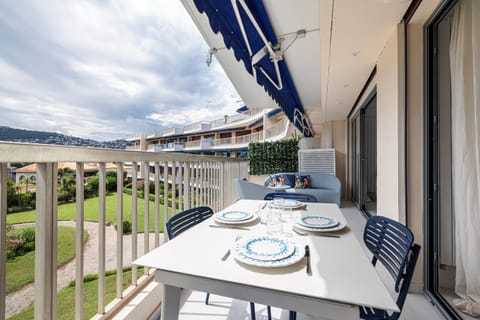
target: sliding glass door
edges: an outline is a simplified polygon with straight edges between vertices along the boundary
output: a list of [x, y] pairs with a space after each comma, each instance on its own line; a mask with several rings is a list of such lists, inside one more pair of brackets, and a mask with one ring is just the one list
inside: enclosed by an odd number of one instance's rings
[[446, 315], [453, 319], [472, 319], [476, 312], [480, 314], [480, 150], [480, 25], [480, 0], [462, 0], [460, 1], [446, 1], [443, 8], [427, 28], [427, 45], [426, 49], [428, 61], [427, 80], [426, 122], [427, 134], [425, 142], [426, 146], [426, 221], [425, 257], [426, 285], [427, 292]]
[[377, 135], [376, 110], [377, 106], [376, 94], [372, 93], [367, 100], [367, 101], [356, 115], [351, 119], [352, 167], [352, 199], [358, 208], [370, 215], [376, 215], [377, 179]]

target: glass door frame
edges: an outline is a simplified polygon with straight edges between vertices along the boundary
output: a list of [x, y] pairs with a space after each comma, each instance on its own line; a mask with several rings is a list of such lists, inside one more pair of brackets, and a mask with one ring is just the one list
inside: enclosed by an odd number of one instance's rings
[[442, 314], [450, 319], [462, 319], [455, 310], [439, 292], [439, 271], [440, 263], [439, 259], [440, 245], [440, 208], [439, 187], [440, 169], [439, 158], [440, 154], [439, 137], [438, 108], [438, 81], [439, 75], [437, 54], [438, 42], [438, 27], [440, 23], [460, 0], [444, 0], [437, 10], [426, 24], [424, 36], [425, 60], [425, 81], [424, 136], [424, 238], [424, 289], [427, 295]]
[[[366, 161], [365, 152], [366, 148], [365, 145], [366, 141], [365, 136], [366, 129], [365, 122], [365, 114], [367, 108], [377, 95], [376, 87], [375, 86], [359, 109], [350, 119], [350, 130], [351, 134], [350, 138], [351, 144], [351, 177], [351, 198], [353, 203], [364, 213], [369, 217], [373, 214], [367, 210], [365, 203], [365, 193]], [[358, 151], [359, 155], [359, 159], [360, 163], [358, 165], [356, 157]], [[359, 139], [358, 145], [361, 150], [357, 150], [357, 139]], [[357, 129], [357, 120], [360, 124]]]

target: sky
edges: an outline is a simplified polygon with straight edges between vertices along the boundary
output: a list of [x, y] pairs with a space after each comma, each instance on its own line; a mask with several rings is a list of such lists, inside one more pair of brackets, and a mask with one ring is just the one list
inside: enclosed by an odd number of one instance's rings
[[23, 1], [0, 1], [0, 126], [55, 132], [103, 141], [124, 138], [127, 134], [143, 132], [160, 131], [165, 128], [206, 120], [221, 118], [226, 114], [233, 114], [241, 104], [240, 97], [216, 60], [208, 68], [205, 62], [208, 47], [179, 0], [23, 0]]

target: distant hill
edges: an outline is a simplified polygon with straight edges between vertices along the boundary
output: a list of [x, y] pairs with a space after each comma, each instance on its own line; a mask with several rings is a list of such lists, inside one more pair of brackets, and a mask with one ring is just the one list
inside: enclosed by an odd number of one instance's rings
[[123, 139], [101, 142], [89, 139], [85, 139], [77, 137], [69, 136], [57, 133], [40, 131], [28, 130], [12, 128], [4, 126], [0, 126], [0, 141], [4, 141], [28, 143], [49, 144], [71, 146], [93, 147], [115, 149], [124, 149], [131, 144]]

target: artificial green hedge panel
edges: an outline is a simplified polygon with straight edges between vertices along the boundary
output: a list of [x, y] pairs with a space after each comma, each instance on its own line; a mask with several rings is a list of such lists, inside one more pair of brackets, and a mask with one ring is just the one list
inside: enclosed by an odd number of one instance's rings
[[298, 139], [293, 138], [289, 140], [270, 142], [262, 142], [264, 143], [253, 142], [249, 143], [248, 150], [248, 155], [250, 171], [250, 175], [255, 175], [272, 174], [282, 172], [296, 172], [298, 168]]

